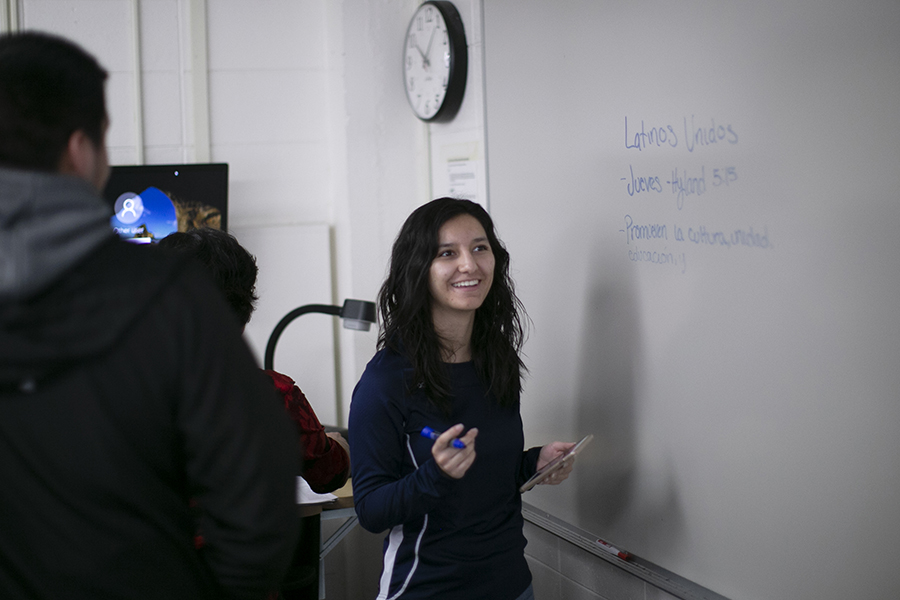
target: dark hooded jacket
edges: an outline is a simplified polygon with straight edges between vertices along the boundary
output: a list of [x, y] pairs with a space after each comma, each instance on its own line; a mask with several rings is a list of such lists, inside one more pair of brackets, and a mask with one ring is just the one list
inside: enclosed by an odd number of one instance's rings
[[[271, 385], [255, 363], [225, 302], [201, 268], [157, 249], [118, 241], [108, 228], [111, 211], [88, 184], [71, 177], [0, 168], [0, 474], [0, 598], [255, 598], [275, 587], [286, 569], [297, 539], [296, 486], [296, 436]], [[192, 540], [199, 526], [205, 539], [203, 550], [196, 551]], [[201, 521], [196, 523], [188, 506], [192, 498], [200, 507]]]

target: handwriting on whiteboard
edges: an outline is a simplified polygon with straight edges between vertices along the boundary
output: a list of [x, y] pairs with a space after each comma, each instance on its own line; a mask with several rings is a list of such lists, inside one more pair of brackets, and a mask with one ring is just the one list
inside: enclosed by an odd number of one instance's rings
[[636, 223], [630, 214], [624, 216], [624, 228], [619, 230], [625, 237], [626, 245], [631, 245], [643, 241], [652, 241], [657, 240], [692, 243], [692, 244], [730, 248], [734, 246], [741, 246], [764, 249], [769, 249], [775, 247], [769, 239], [768, 226], [763, 226], [762, 230], [752, 227], [731, 229], [727, 231], [710, 227], [704, 224], [697, 224], [686, 226], [682, 224], [650, 223]]
[[625, 182], [625, 189], [629, 196], [652, 192], [662, 194], [668, 189], [675, 197], [678, 210], [683, 210], [685, 199], [693, 195], [701, 196], [709, 189], [708, 185], [707, 171], [710, 175], [709, 184], [714, 188], [733, 185], [738, 179], [737, 167], [733, 166], [712, 167], [708, 171], [705, 165], [693, 170], [674, 168], [666, 175], [635, 173], [634, 165], [629, 165], [629, 177], [622, 177], [621, 181]]
[[689, 152], [702, 147], [715, 145], [721, 143], [738, 144], [739, 136], [732, 125], [719, 123], [713, 117], [708, 121], [696, 119], [694, 115], [689, 118], [684, 116], [682, 128], [670, 124], [648, 125], [641, 119], [639, 127], [633, 121], [630, 129], [627, 116], [625, 118], [625, 149], [634, 149], [641, 151], [652, 147], [663, 148], [674, 148], [683, 147]]
[[[627, 152], [646, 152], [628, 166], [628, 170], [620, 180], [627, 198], [662, 199], [662, 204], [656, 201], [642, 204], [641, 217], [636, 217], [630, 208], [620, 227], [630, 262], [680, 268], [681, 273], [687, 272], [688, 252], [691, 248], [728, 249], [739, 247], [766, 250], [775, 249], [766, 223], [743, 223], [729, 227], [707, 222], [710, 218], [699, 214], [707, 203], [699, 200], [707, 195], [711, 198], [732, 196], [741, 188], [740, 169], [734, 154], [729, 149], [739, 145], [738, 128], [732, 123], [712, 117], [702, 118], [693, 115], [682, 117], [679, 122], [653, 122], [643, 119], [624, 119], [625, 147]], [[677, 151], [683, 149], [695, 157], [685, 163], [677, 158], [667, 166], [657, 159], [646, 161], [654, 154]]]

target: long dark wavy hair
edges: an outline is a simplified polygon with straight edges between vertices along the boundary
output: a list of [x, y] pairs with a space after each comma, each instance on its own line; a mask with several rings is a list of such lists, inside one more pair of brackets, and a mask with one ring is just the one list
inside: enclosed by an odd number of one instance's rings
[[409, 382], [410, 388], [423, 387], [428, 398], [439, 408], [446, 412], [450, 409], [450, 391], [447, 370], [442, 360], [442, 342], [435, 330], [432, 315], [432, 298], [429, 287], [431, 263], [437, 257], [440, 229], [448, 221], [460, 215], [470, 215], [478, 220], [486, 233], [495, 262], [492, 286], [482, 305], [476, 310], [472, 336], [472, 357], [476, 371], [502, 407], [513, 405], [518, 401], [526, 368], [519, 355], [525, 339], [524, 325], [527, 315], [514, 290], [514, 284], [509, 275], [509, 253], [496, 234], [491, 217], [479, 204], [470, 201], [450, 198], [438, 198], [416, 209], [405, 221], [393, 246], [389, 273], [378, 295], [381, 326], [378, 341], [378, 349], [387, 347], [404, 355], [413, 364], [413, 376]]

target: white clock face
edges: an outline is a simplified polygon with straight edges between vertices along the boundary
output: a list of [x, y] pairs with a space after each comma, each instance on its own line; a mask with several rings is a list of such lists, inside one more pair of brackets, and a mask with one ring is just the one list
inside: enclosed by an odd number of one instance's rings
[[446, 24], [439, 10], [432, 5], [424, 4], [417, 11], [408, 27], [405, 48], [404, 74], [406, 90], [410, 104], [417, 115], [423, 119], [430, 119], [439, 111], [445, 99], [450, 72], [450, 43]]

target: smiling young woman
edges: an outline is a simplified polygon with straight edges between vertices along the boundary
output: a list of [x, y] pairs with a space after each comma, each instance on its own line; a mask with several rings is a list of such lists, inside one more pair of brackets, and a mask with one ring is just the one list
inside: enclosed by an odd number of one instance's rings
[[[379, 597], [408, 598], [458, 597], [507, 600], [531, 598], [531, 575], [525, 559], [519, 486], [542, 466], [574, 445], [560, 441], [525, 451], [519, 400], [524, 365], [520, 358], [525, 314], [509, 276], [509, 254], [497, 236], [490, 216], [478, 203], [443, 197], [421, 206], [406, 220], [393, 246], [389, 274], [379, 294], [381, 328], [377, 351], [354, 391], [349, 420], [354, 499], [361, 526], [375, 533], [388, 530]], [[444, 432], [433, 441], [420, 435], [425, 427]], [[550, 484], [560, 483], [568, 474], [570, 466]]]

